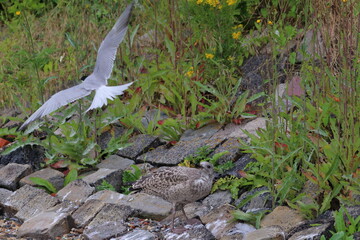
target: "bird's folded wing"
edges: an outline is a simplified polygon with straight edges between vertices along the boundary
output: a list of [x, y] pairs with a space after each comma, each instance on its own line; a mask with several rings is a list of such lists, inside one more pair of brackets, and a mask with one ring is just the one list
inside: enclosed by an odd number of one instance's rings
[[133, 3], [127, 7], [117, 21], [112, 29], [107, 35], [99, 47], [97, 57], [94, 71], [97, 81], [102, 81], [102, 84], [105, 85], [107, 84], [107, 80], [110, 76], [112, 72], [114, 62], [118, 46], [123, 40], [127, 30], [128, 26], [129, 19], [133, 5]]
[[26, 120], [20, 128], [20, 130], [27, 126], [30, 123], [42, 117], [51, 113], [61, 107], [76, 100], [86, 96], [90, 94], [91, 90], [84, 87], [86, 85], [83, 83], [80, 84], [75, 86], [61, 91], [55, 94], [49, 99], [35, 112]]

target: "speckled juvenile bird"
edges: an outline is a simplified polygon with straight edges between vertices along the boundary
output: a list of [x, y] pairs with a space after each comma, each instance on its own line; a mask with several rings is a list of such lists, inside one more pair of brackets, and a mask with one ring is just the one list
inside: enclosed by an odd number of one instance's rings
[[53, 112], [63, 106], [89, 95], [92, 91], [96, 92], [91, 105], [87, 111], [107, 105], [107, 99], [113, 100], [118, 95], [122, 95], [125, 90], [133, 83], [131, 82], [123, 85], [115, 86], [107, 86], [107, 81], [110, 77], [112, 72], [117, 50], [119, 45], [123, 40], [128, 28], [128, 23], [134, 3], [130, 3], [124, 11], [108, 34], [102, 42], [98, 50], [96, 62], [93, 73], [88, 76], [83, 82], [78, 85], [72, 87], [61, 91], [52, 96], [36, 111], [26, 120], [20, 128], [20, 130], [24, 129], [28, 124]]
[[188, 221], [188, 219], [183, 208], [184, 204], [194, 202], [206, 196], [210, 193], [212, 186], [214, 176], [213, 165], [208, 162], [200, 162], [201, 169], [185, 167], [164, 167], [160, 168], [156, 171], [144, 176], [132, 185], [133, 189], [141, 189], [143, 192], [160, 197], [172, 203], [173, 204], [172, 211], [172, 221], [171, 230], [174, 231], [175, 208], [177, 204], [181, 205], [182, 211]]

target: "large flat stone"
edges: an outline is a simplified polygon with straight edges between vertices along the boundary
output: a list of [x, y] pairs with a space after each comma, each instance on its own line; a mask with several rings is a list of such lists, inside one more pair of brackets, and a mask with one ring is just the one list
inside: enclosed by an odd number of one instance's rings
[[280, 226], [286, 233], [296, 226], [300, 225], [304, 222], [304, 218], [302, 214], [299, 212], [288, 207], [284, 206], [280, 206], [275, 208], [272, 212], [264, 217], [261, 222], [261, 227], [275, 226]]
[[233, 137], [228, 139], [215, 149], [215, 151], [209, 156], [213, 156], [215, 154], [225, 152], [225, 151], [228, 152], [228, 153], [220, 157], [217, 162], [218, 164], [222, 164], [229, 161], [234, 161], [240, 157], [241, 155], [241, 150], [240, 148], [241, 146], [237, 138], [233, 138]]
[[117, 237], [123, 235], [127, 231], [127, 227], [124, 225], [124, 221], [133, 211], [129, 206], [123, 206], [115, 204], [106, 204], [84, 230], [84, 235], [89, 239], [93, 240], [97, 240], [108, 239], [112, 237]]
[[282, 228], [278, 226], [268, 226], [270, 227], [261, 228], [254, 231], [248, 233], [244, 236], [243, 240], [255, 240], [253, 239], [262, 240], [270, 240], [268, 239], [275, 240], [285, 240], [285, 234]]
[[82, 180], [78, 179], [70, 183], [58, 192], [57, 195], [62, 201], [67, 200], [72, 201], [78, 203], [83, 203], [95, 190], [96, 189], [86, 182]]
[[134, 161], [126, 158], [121, 157], [117, 155], [112, 155], [108, 157], [96, 166], [98, 168], [104, 168], [111, 169], [124, 170], [135, 163]]
[[7, 216], [12, 217], [22, 208], [29, 202], [34, 198], [39, 195], [45, 194], [45, 190], [39, 189], [29, 185], [25, 185], [16, 191], [11, 195], [8, 197], [4, 205], [4, 209], [6, 217]]
[[161, 143], [159, 138], [154, 136], [144, 134], [140, 134], [135, 136], [130, 139], [129, 138], [129, 143], [132, 143], [132, 145], [118, 151], [117, 155], [127, 158], [134, 159], [144, 153], [148, 151], [152, 148], [156, 148], [156, 147], [160, 146]]
[[235, 222], [231, 222], [232, 218], [233, 220], [232, 211], [236, 209], [232, 205], [226, 204], [222, 206], [218, 208], [217, 208], [206, 215], [201, 217], [200, 218], [203, 223], [206, 224], [206, 228], [214, 235], [216, 239], [220, 239], [223, 235], [224, 236], [235, 226]]
[[117, 203], [121, 201], [121, 199], [125, 198], [126, 195], [116, 192], [109, 190], [101, 190], [103, 191], [99, 191], [90, 196], [86, 201], [86, 202], [92, 200], [99, 200], [105, 203]]
[[87, 201], [81, 206], [72, 214], [72, 219], [73, 217], [75, 225], [77, 228], [81, 228], [87, 225], [96, 215], [103, 207], [106, 203], [103, 202], [99, 200], [92, 199]]
[[210, 124], [203, 127], [195, 130], [189, 129], [185, 131], [182, 135], [180, 139], [180, 141], [192, 141], [195, 139], [208, 139], [210, 138], [223, 127], [221, 126], [223, 125], [216, 123], [212, 124]]
[[16, 217], [21, 220], [24, 221], [46, 210], [56, 205], [59, 201], [58, 199], [45, 192], [42, 192], [31, 199], [16, 213], [15, 217]]
[[214, 139], [195, 138], [191, 140], [181, 141], [180, 141], [174, 146], [164, 153], [162, 157], [159, 159], [154, 159], [154, 162], [149, 162], [155, 164], [176, 165], [183, 161], [185, 157], [192, 155], [196, 153], [200, 147], [207, 146], [211, 149], [215, 149], [218, 146], [223, 142], [223, 139], [218, 138]]
[[143, 193], [138, 193], [131, 195], [126, 195], [121, 199], [119, 200], [118, 204], [125, 205], [130, 207], [136, 211], [138, 215], [144, 218], [150, 218], [156, 220], [160, 220], [168, 216], [171, 212], [172, 204], [166, 201], [161, 198]]
[[148, 231], [140, 229], [136, 229], [120, 237], [110, 239], [113, 240], [155, 240], [156, 238], [156, 236], [152, 233]]
[[172, 205], [166, 201], [161, 198], [143, 193], [138, 193], [130, 195], [126, 195], [115, 192], [108, 190], [104, 190], [96, 193], [88, 198], [87, 201], [94, 199], [100, 200], [107, 203], [112, 203], [114, 204], [128, 206], [135, 210], [136, 214], [137, 215], [144, 218], [149, 218], [153, 219], [158, 220], [164, 219], [166, 217], [170, 214]]
[[159, 164], [163, 163], [160, 160], [166, 153], [169, 149], [166, 145], [161, 145], [163, 146], [160, 146], [137, 157], [136, 161], [139, 162], [145, 162], [155, 164]]
[[319, 226], [312, 227], [304, 229], [304, 230], [297, 232], [290, 237], [289, 240], [294, 240], [313, 239], [320, 239], [321, 235], [323, 235], [326, 230], [330, 227], [330, 223], [326, 223], [328, 224], [323, 224]]
[[247, 123], [241, 125], [237, 125], [232, 123], [227, 125], [225, 128], [220, 130], [211, 137], [214, 138], [237, 138], [248, 139], [248, 135], [244, 133], [244, 129], [245, 130], [252, 134], [257, 135], [256, 131], [259, 129], [263, 129], [266, 128], [266, 119], [261, 117], [259, 117]]
[[100, 168], [95, 172], [82, 178], [82, 180], [86, 182], [95, 188], [101, 185], [103, 181], [105, 181], [112, 185], [115, 189], [116, 191], [120, 191], [120, 190], [122, 183], [122, 174], [123, 170], [115, 169]]
[[32, 169], [30, 165], [26, 164], [23, 164], [11, 163], [0, 169], [0, 187], [2, 187], [6, 188], [10, 190], [16, 190], [18, 186], [20, 179], [28, 175], [32, 172]]
[[17, 232], [18, 237], [22, 237], [22, 238], [26, 237], [36, 239], [54, 239], [57, 237], [69, 232], [72, 228], [71, 221], [69, 215], [65, 213], [48, 212], [44, 212], [29, 219], [23, 223], [20, 227]]
[[31, 177], [38, 177], [46, 180], [50, 182], [57, 190], [57, 191], [61, 189], [63, 187], [64, 183], [64, 174], [59, 171], [50, 168], [46, 168], [41, 170], [40, 170], [33, 173], [21, 179], [19, 184], [21, 185], [19, 186], [23, 186], [26, 184], [33, 185], [31, 186], [36, 186], [36, 184], [31, 181], [30, 178]]

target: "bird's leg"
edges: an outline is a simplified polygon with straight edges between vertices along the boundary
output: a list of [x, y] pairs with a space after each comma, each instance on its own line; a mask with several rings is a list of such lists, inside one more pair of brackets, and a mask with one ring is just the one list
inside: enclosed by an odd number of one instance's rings
[[176, 211], [176, 203], [173, 203], [172, 212], [172, 218], [171, 231], [174, 231], [174, 223]]
[[184, 205], [182, 203], [181, 208], [182, 212], [185, 217], [186, 221], [190, 220], [189, 219], [186, 214], [184, 209]]

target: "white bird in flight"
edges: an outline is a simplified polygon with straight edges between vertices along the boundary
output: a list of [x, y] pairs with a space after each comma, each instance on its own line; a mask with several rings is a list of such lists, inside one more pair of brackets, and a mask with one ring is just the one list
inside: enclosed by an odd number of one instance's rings
[[51, 113], [61, 107], [90, 94], [94, 90], [96, 91], [95, 96], [90, 107], [88, 108], [86, 112], [92, 109], [98, 108], [107, 104], [107, 99], [113, 100], [117, 95], [121, 95], [133, 82], [118, 86], [107, 86], [107, 81], [111, 75], [118, 46], [123, 40], [127, 30], [130, 15], [134, 4], [132, 2], [124, 11], [117, 21], [114, 26], [104, 39], [99, 47], [95, 66], [93, 73], [88, 76], [83, 82], [78, 85], [72, 87], [61, 91], [52, 96], [35, 112], [24, 122], [20, 128], [21, 131], [24, 128], [30, 123]]

